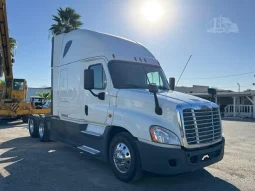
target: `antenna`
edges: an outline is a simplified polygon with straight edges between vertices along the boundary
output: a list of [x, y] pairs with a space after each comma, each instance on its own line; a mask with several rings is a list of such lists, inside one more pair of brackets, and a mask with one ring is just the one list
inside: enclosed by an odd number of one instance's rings
[[192, 56], [191, 54], [190, 56], [181, 74], [176, 84], [177, 87], [179, 81], [180, 80], [182, 75], [186, 68]]

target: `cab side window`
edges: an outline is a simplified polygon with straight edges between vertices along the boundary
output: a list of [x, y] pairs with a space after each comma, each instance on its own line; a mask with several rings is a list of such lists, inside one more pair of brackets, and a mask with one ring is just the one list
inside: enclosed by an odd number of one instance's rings
[[147, 78], [149, 82], [146, 83], [150, 84], [148, 83], [154, 83], [158, 86], [162, 86], [163, 84], [162, 80], [158, 72], [149, 72], [151, 73], [147, 73]]
[[95, 64], [97, 65], [93, 65], [88, 68], [94, 70], [94, 89], [105, 89], [106, 87], [107, 81], [106, 83], [106, 78], [104, 70], [102, 65], [100, 64]]

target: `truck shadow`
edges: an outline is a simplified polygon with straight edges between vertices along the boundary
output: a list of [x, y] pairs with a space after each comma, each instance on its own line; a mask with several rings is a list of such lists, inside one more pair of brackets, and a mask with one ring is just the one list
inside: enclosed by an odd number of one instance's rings
[[206, 170], [200, 170], [195, 172], [169, 177], [161, 177], [153, 175], [147, 175], [140, 181], [129, 184], [124, 183], [116, 179], [107, 163], [102, 162], [86, 156], [75, 149], [66, 146], [61, 143], [56, 142], [42, 143], [35, 139], [28, 137], [23, 137], [0, 143], [0, 190], [8, 189], [13, 190], [68, 190], [140, 190], [212, 190], [238, 190], [235, 186], [219, 178], [215, 177]]
[[201, 169], [194, 172], [187, 173], [179, 175], [177, 175], [169, 177], [158, 177], [150, 175], [148, 176], [140, 182], [138, 182], [139, 186], [141, 184], [145, 184], [149, 186], [149, 187], [160, 188], [164, 190], [168, 190], [170, 187], [172, 191], [173, 190], [179, 191], [184, 190], [207, 190], [211, 191], [220, 190], [229, 190], [234, 191], [239, 190], [233, 185], [219, 178], [215, 177], [205, 169]]
[[20, 120], [10, 119], [6, 120], [0, 120], [0, 129], [4, 129], [18, 127], [27, 127], [27, 123], [24, 123]]

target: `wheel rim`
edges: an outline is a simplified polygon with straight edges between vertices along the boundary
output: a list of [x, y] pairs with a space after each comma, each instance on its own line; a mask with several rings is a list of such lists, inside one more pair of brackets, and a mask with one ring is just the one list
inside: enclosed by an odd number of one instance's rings
[[123, 143], [118, 143], [115, 148], [114, 151], [113, 156], [113, 160], [115, 165], [119, 172], [124, 173], [128, 172], [129, 168], [130, 170], [131, 162], [131, 154], [129, 148]]
[[44, 124], [41, 122], [39, 126], [39, 133], [40, 137], [43, 137], [44, 131]]
[[35, 132], [34, 131], [34, 121], [31, 119], [30, 118], [29, 124], [29, 128], [31, 133]]

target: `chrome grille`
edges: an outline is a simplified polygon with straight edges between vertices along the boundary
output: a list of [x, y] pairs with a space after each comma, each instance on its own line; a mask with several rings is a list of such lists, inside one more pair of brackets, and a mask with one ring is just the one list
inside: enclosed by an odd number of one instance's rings
[[191, 145], [198, 144], [202, 144], [212, 142], [221, 139], [222, 134], [221, 131], [221, 123], [218, 108], [213, 108], [211, 109], [203, 109], [199, 110], [193, 109], [185, 109], [183, 110], [183, 114], [184, 128], [187, 141], [188, 144]]

